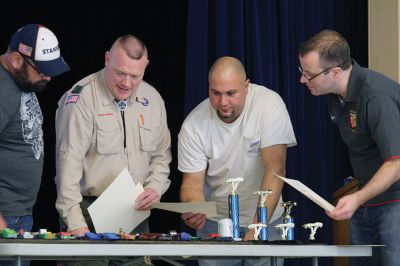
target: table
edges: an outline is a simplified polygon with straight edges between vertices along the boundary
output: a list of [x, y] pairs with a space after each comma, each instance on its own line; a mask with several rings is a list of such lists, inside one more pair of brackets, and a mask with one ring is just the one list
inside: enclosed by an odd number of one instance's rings
[[250, 242], [219, 242], [197, 241], [100, 241], [74, 240], [28, 240], [18, 239], [14, 240], [6, 239], [0, 239], [0, 259], [11, 259], [15, 260], [15, 265], [20, 266], [23, 259], [32, 260], [93, 259], [105, 258], [109, 259], [124, 258], [129, 258], [137, 256], [149, 256], [162, 258], [167, 257], [182, 259], [211, 258], [250, 258], [271, 257], [272, 265], [276, 265], [277, 257], [289, 258], [304, 257], [311, 257], [313, 262], [312, 266], [318, 266], [318, 257], [345, 257], [372, 256], [372, 245], [332, 245], [316, 244], [282, 245], [262, 244]]

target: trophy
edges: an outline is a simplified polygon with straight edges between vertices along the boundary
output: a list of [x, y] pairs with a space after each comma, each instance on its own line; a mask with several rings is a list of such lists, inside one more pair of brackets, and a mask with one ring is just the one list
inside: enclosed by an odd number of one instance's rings
[[274, 226], [275, 228], [280, 229], [282, 230], [281, 239], [282, 240], [287, 240], [288, 238], [288, 232], [289, 230], [294, 228], [294, 223], [285, 223], [283, 224], [279, 224]]
[[239, 197], [236, 193], [237, 188], [239, 183], [243, 181], [244, 180], [241, 176], [237, 178], [232, 178], [225, 181], [226, 183], [230, 183], [232, 185], [232, 189], [231, 193], [228, 197], [228, 209], [229, 217], [232, 221], [233, 229], [233, 236], [234, 240], [236, 239], [240, 239], [240, 234], [239, 213]]
[[305, 229], [311, 229], [310, 235], [309, 236], [309, 240], [314, 241], [315, 239], [315, 235], [318, 228], [322, 228], [323, 227], [323, 223], [319, 222], [314, 222], [316, 223], [310, 223], [302, 225]]
[[[267, 224], [259, 223], [255, 224], [251, 224], [247, 227], [250, 229], [254, 229], [254, 234], [253, 236], [254, 240], [259, 240], [259, 238], [258, 238], [262, 229], [266, 229], [267, 228]], [[262, 238], [261, 240], [263, 240]]]
[[[297, 206], [297, 203], [293, 201], [286, 201], [288, 202], [283, 202], [282, 205], [285, 209], [285, 213], [283, 221], [285, 224], [289, 223], [293, 223], [293, 226], [294, 224], [294, 217], [293, 219], [290, 215], [291, 211], [294, 206]], [[294, 226], [293, 227], [289, 228], [287, 234], [287, 238], [284, 240], [294, 240]]]
[[[257, 221], [259, 224], [263, 224], [267, 225], [268, 223], [268, 210], [266, 204], [266, 198], [273, 193], [272, 190], [266, 189], [268, 190], [254, 192], [254, 194], [259, 196], [259, 201], [257, 209]], [[265, 227], [261, 227], [261, 240], [268, 240], [268, 229], [266, 225]]]

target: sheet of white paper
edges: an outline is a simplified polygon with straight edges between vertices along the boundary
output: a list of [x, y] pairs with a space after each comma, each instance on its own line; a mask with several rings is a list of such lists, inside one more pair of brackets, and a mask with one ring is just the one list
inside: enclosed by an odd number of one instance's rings
[[135, 208], [135, 199], [140, 193], [144, 191], [143, 187], [140, 183], [135, 185], [131, 176], [127, 168], [124, 168], [116, 178], [100, 196], [89, 206], [88, 211], [90, 215], [97, 233], [103, 233], [107, 232], [118, 233], [120, 228], [126, 233], [130, 232], [150, 215], [150, 211], [137, 211]]
[[216, 201], [211, 201], [209, 202], [197, 202], [175, 203], [165, 203], [167, 202], [155, 203], [153, 204], [153, 208], [156, 208], [175, 212], [182, 213], [190, 212], [195, 213], [201, 213], [206, 214], [207, 217], [217, 217], [216, 205]]
[[294, 188], [307, 197], [315, 203], [324, 209], [328, 211], [332, 211], [335, 207], [316, 193], [298, 180], [286, 178], [278, 175], [274, 173], [274, 175], [275, 175]]

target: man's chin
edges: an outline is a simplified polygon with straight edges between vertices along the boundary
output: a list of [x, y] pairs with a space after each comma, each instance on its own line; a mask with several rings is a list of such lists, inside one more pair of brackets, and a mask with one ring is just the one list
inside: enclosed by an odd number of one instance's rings
[[313, 89], [309, 89], [310, 93], [314, 96], [320, 96], [321, 95], [318, 91]]
[[219, 117], [222, 119], [228, 119], [232, 116], [232, 112], [226, 113], [227, 112], [222, 112], [218, 110], [217, 112]]

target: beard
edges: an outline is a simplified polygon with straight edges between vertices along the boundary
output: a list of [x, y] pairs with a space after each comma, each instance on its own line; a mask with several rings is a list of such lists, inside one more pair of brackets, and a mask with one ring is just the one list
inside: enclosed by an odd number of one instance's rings
[[34, 83], [29, 80], [28, 68], [28, 64], [24, 62], [21, 68], [13, 73], [12, 76], [16, 84], [22, 91], [27, 92], [41, 92], [46, 88], [47, 80], [41, 80]]
[[222, 114], [217, 108], [217, 114], [220, 119], [224, 122], [227, 123], [231, 123], [235, 121], [240, 115], [237, 115], [235, 111], [233, 111], [229, 114], [228, 115]]

